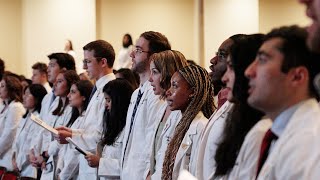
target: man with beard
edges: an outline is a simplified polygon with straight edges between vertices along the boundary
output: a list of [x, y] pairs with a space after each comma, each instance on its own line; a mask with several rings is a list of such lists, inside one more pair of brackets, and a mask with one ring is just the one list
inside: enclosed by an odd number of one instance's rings
[[312, 19], [312, 24], [307, 28], [308, 34], [307, 42], [308, 46], [312, 51], [316, 52], [320, 52], [320, 0], [298, 0], [302, 3], [305, 4], [307, 8], [306, 11], [307, 16]]
[[[210, 60], [211, 64], [210, 69], [213, 71], [210, 74], [216, 95], [218, 95], [218, 108], [211, 116], [208, 123], [202, 133], [200, 143], [198, 147], [198, 152], [196, 172], [196, 177], [199, 179], [209, 179], [210, 176], [215, 169], [216, 165], [214, 157], [215, 157], [216, 149], [220, 140], [225, 124], [228, 114], [232, 109], [233, 103], [227, 101], [228, 89], [224, 87], [221, 79], [225, 72], [227, 68], [227, 58], [230, 52], [230, 48], [239, 41], [240, 38], [244, 38], [247, 36], [238, 34], [232, 36], [223, 42], [219, 48], [214, 58]], [[217, 91], [218, 87], [221, 89]]]
[[154, 53], [172, 49], [166, 37], [158, 32], [149, 31], [141, 34], [133, 50], [130, 55], [132, 59], [132, 70], [140, 75], [140, 87], [132, 94], [130, 103], [127, 114], [126, 125], [124, 131], [123, 147], [122, 152], [122, 160], [121, 164], [122, 168], [120, 173], [122, 180], [127, 180], [131, 179], [140, 180], [145, 180], [148, 174], [150, 165], [150, 159], [152, 143], [152, 136], [154, 133], [155, 118], [160, 107], [164, 101], [154, 94], [151, 84], [148, 80], [151, 73], [150, 70], [150, 56]]
[[210, 77], [211, 77], [214, 88], [214, 92], [215, 98], [214, 97], [215, 103], [215, 104], [218, 108], [218, 109], [223, 105], [226, 100], [226, 95], [228, 94], [224, 88], [225, 86], [221, 79], [225, 72], [227, 67], [226, 60], [230, 50], [231, 45], [233, 44], [236, 39], [241, 37], [243, 35], [239, 34], [237, 34], [230, 37], [223, 42], [220, 46], [217, 53], [216, 54], [210, 61], [211, 65], [210, 68], [212, 72], [209, 73]]
[[132, 50], [132, 44], [133, 46], [132, 38], [130, 34], [125, 34], [123, 38], [122, 45], [122, 47], [118, 53], [117, 60], [115, 61], [114, 68], [116, 70], [118, 70], [122, 68], [128, 68], [130, 69], [132, 65], [132, 63], [131, 59], [130, 54]]

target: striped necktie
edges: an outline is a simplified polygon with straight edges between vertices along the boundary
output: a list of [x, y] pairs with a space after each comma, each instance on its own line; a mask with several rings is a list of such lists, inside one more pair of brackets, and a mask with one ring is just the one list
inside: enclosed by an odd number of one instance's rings
[[125, 147], [123, 159], [124, 160], [125, 155], [128, 143], [128, 141], [129, 141], [133, 126], [135, 116], [138, 106], [143, 95], [144, 94], [140, 91], [142, 90], [139, 90], [135, 105], [133, 110], [131, 120], [129, 132]]
[[89, 98], [89, 102], [90, 102], [93, 96], [97, 89], [97, 87], [95, 85], [94, 88], [93, 88]]

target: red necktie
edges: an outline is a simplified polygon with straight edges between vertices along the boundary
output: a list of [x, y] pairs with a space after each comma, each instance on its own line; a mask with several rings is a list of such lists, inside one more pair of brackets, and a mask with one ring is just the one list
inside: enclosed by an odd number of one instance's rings
[[266, 133], [263, 139], [261, 146], [259, 158], [258, 164], [257, 175], [258, 176], [261, 169], [268, 156], [269, 152], [269, 150], [272, 140], [279, 138], [270, 130], [272, 129], [269, 129]]

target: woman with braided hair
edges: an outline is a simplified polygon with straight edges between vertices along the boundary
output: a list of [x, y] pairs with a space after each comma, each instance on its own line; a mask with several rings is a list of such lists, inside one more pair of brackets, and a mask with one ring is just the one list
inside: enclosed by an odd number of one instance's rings
[[[161, 177], [163, 163], [165, 152], [172, 137], [174, 133], [175, 128], [181, 118], [181, 114], [180, 110], [171, 111], [169, 106], [165, 103], [158, 109], [157, 115], [155, 119], [156, 123], [156, 129], [153, 135], [153, 144], [151, 152], [150, 167], [150, 175], [151, 179], [160, 179]], [[178, 51], [172, 50], [168, 50], [153, 54], [150, 58], [151, 60], [150, 67], [151, 75], [149, 79], [151, 86], [153, 86], [153, 90], [155, 95], [160, 95], [160, 98], [165, 99], [166, 97], [166, 91], [170, 88], [171, 84], [170, 80], [173, 74], [179, 69], [188, 65], [187, 61], [183, 54]]]
[[180, 171], [184, 169], [189, 170], [193, 175], [195, 174], [196, 158], [196, 149], [200, 136], [201, 132], [205, 126], [209, 117], [215, 110], [213, 98], [213, 89], [207, 71], [202, 67], [195, 65], [190, 65], [182, 68], [173, 75], [171, 79], [171, 88], [166, 92], [168, 105], [171, 111], [176, 110], [180, 110], [182, 114], [182, 117], [176, 128], [172, 139], [167, 148], [164, 161], [162, 175], [162, 179], [177, 179]]

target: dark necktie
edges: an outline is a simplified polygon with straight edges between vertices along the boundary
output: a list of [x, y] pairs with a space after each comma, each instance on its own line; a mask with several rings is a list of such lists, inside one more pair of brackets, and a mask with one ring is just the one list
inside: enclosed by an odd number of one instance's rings
[[138, 106], [143, 94], [141, 91], [142, 90], [139, 90], [137, 98], [132, 114], [130, 126], [129, 132], [125, 147], [124, 152], [123, 160], [124, 160], [125, 155], [129, 139], [130, 139], [130, 137], [133, 125], [135, 116]]
[[262, 168], [262, 167], [268, 156], [270, 147], [272, 141], [278, 138], [271, 130], [270, 128], [266, 133], [263, 139], [261, 146], [259, 158], [258, 164], [257, 175], [258, 178], [259, 173]]
[[90, 103], [91, 99], [96, 91], [97, 89], [97, 87], [95, 85], [94, 88], [93, 88], [89, 98], [89, 101]]
[[50, 101], [49, 110], [50, 108], [50, 107], [55, 99], [56, 97], [54, 93], [54, 91], [51, 92], [53, 93]]

